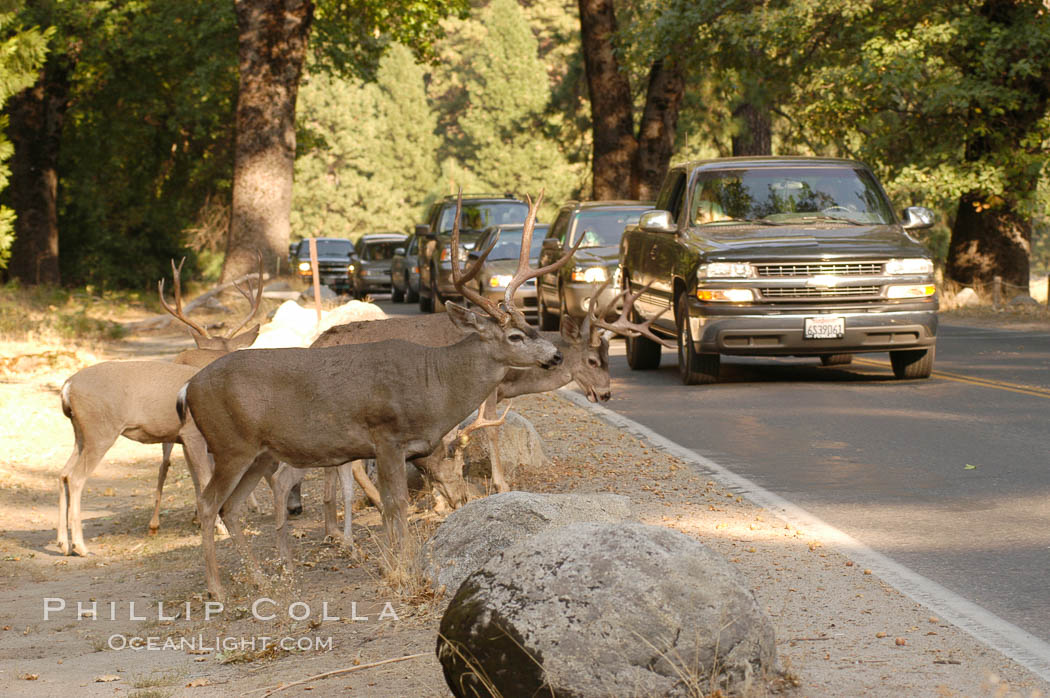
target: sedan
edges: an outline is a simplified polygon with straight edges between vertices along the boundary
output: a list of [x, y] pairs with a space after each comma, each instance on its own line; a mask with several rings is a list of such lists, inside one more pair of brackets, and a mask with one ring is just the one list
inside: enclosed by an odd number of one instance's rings
[[[480, 294], [495, 301], [502, 301], [517, 269], [521, 248], [523, 225], [508, 224], [488, 227], [482, 232], [469, 256], [472, 261], [491, 245], [494, 245], [477, 277], [479, 283], [478, 290]], [[516, 289], [513, 300], [516, 306], [521, 309], [526, 318], [531, 320], [536, 317], [536, 284], [534, 279], [530, 279]], [[535, 266], [538, 260], [542, 243], [548, 232], [549, 225], [536, 224], [529, 254], [531, 264]]]

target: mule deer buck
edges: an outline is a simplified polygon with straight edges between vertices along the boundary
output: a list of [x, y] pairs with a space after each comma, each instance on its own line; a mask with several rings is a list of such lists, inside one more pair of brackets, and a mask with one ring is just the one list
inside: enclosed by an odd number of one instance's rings
[[198, 496], [210, 474], [205, 443], [196, 433], [183, 433], [175, 407], [175, 399], [180, 389], [199, 369], [205, 359], [210, 361], [238, 347], [251, 343], [258, 331], [258, 326], [240, 335], [236, 335], [255, 314], [261, 300], [262, 276], [254, 300], [250, 292], [238, 286], [238, 290], [252, 303], [244, 321], [225, 337], [210, 337], [204, 329], [188, 320], [182, 312], [179, 275], [183, 263], [176, 267], [172, 261], [176, 307], [169, 306], [163, 296], [164, 280], [159, 281], [160, 301], [170, 313], [193, 329], [196, 336], [208, 341], [208, 346], [184, 351], [179, 356], [181, 363], [161, 361], [107, 361], [82, 369], [65, 381], [61, 391], [62, 409], [74, 428], [75, 447], [61, 473], [57, 543], [63, 554], [86, 555], [89, 551], [84, 541], [80, 507], [84, 484], [120, 435], [142, 443], [162, 443], [163, 451], [149, 531], [154, 535], [159, 527], [159, 513], [163, 486], [169, 466], [172, 446], [181, 442]]
[[[537, 333], [514, 307], [485, 306], [485, 316], [449, 301], [446, 305], [451, 321], [464, 337], [447, 347], [428, 347], [399, 340], [315, 348], [264, 349], [231, 353], [202, 369], [183, 387], [178, 402], [180, 416], [200, 429], [214, 458], [214, 472], [199, 501], [207, 588], [214, 598], [223, 598], [212, 528], [221, 513], [237, 548], [248, 559], [255, 581], [262, 581], [261, 569], [244, 537], [234, 513], [261, 477], [274, 471], [279, 460], [296, 467], [334, 467], [357, 459], [376, 458], [384, 528], [392, 549], [404, 541], [407, 528], [406, 460], [430, 454], [442, 438], [490, 394], [512, 368], [554, 368], [564, 360], [556, 347]], [[515, 276], [518, 284], [553, 269], [530, 269], [527, 258]], [[281, 554], [291, 566], [286, 525], [279, 525], [277, 532]], [[530, 231], [534, 225], [537, 204], [531, 204], [526, 226]], [[479, 258], [471, 269], [475, 273], [483, 260]]]

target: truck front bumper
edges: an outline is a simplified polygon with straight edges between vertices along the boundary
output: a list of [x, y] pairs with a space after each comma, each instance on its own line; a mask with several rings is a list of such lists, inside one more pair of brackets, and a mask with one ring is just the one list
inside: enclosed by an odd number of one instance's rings
[[[929, 347], [935, 345], [938, 322], [936, 307], [925, 309], [890, 309], [875, 311], [801, 311], [747, 314], [707, 314], [695, 305], [690, 311], [689, 322], [696, 352], [732, 355], [767, 356], [812, 356], [826, 354], [876, 352]], [[806, 339], [803, 334], [806, 318], [843, 317], [845, 331], [840, 339]]]
[[[595, 284], [585, 283], [570, 283], [562, 286], [565, 299], [567, 313], [574, 318], [581, 319], [588, 313], [594, 302], [600, 307], [616, 299], [620, 289], [611, 286], [607, 288], [595, 298], [595, 293], [598, 288]], [[617, 318], [622, 308], [622, 301], [616, 303], [609, 310], [605, 319], [610, 320]]]

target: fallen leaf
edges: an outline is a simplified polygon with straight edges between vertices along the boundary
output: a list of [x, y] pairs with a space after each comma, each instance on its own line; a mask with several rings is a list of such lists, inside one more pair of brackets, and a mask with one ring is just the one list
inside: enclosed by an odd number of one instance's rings
[[883, 638], [887, 637], [887, 633], [881, 631], [876, 633], [876, 638]]
[[977, 468], [977, 466], [976, 465], [966, 464], [963, 468], [967, 470], [972, 470]]
[[109, 682], [119, 681], [123, 678], [118, 675], [102, 675], [95, 677], [94, 682]]
[[187, 683], [185, 687], [201, 687], [211, 685], [209, 679], [202, 677], [200, 678], [194, 679]]
[[28, 673], [20, 676], [19, 678], [28, 681], [34, 681], [39, 679], [39, 674], [28, 674]]
[[895, 644], [898, 646], [906, 646], [908, 643], [906, 639], [899, 637], [895, 639]]

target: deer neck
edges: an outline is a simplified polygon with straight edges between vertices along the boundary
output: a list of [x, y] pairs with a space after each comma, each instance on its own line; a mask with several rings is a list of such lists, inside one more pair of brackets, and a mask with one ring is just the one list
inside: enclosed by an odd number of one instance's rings
[[424, 383], [422, 388], [425, 392], [433, 386], [450, 386], [452, 390], [436, 391], [447, 396], [448, 404], [444, 408], [451, 409], [459, 405], [468, 407], [464, 416], [483, 402], [503, 380], [510, 369], [507, 364], [495, 358], [484, 340], [475, 333], [450, 346], [431, 348], [426, 352]]
[[573, 380], [571, 372], [575, 355], [571, 346], [556, 332], [543, 332], [542, 335], [556, 346], [564, 356], [564, 361], [558, 366], [551, 369], [545, 369], [540, 367], [524, 369], [509, 369], [499, 387], [498, 397], [500, 400], [523, 395], [551, 391], [563, 387]]

